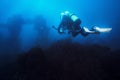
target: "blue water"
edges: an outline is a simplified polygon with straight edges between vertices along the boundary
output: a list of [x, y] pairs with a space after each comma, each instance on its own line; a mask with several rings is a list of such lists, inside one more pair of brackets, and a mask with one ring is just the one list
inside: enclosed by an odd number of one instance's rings
[[[74, 13], [80, 18], [82, 22], [81, 26], [85, 26], [89, 28], [90, 28], [95, 25], [97, 25], [101, 27], [110, 27], [114, 29], [109, 33], [105, 33], [98, 35], [89, 35], [88, 37], [84, 37], [80, 35], [74, 38], [71, 38], [73, 42], [77, 42], [81, 44], [95, 44], [104, 45], [109, 47], [113, 49], [118, 49], [120, 46], [120, 35], [119, 37], [120, 31], [120, 1], [118, 0], [71, 0], [0, 0], [0, 42], [1, 52], [12, 51], [17, 50], [24, 51], [28, 50], [32, 47], [39, 46], [43, 48], [45, 48], [49, 46], [55, 42], [62, 39], [70, 37], [69, 35], [65, 34], [66, 35], [61, 35], [57, 33], [58, 32], [51, 28], [52, 25], [58, 26], [60, 21], [60, 13], [66, 10], [67, 10]], [[25, 20], [22, 26], [21, 27], [18, 25], [16, 24], [22, 24], [18, 19], [18, 23], [13, 19], [17, 17], [16, 16], [22, 17]], [[39, 24], [37, 25], [45, 26], [38, 29], [37, 30], [38, 27], [35, 28], [35, 23], [38, 21]], [[43, 22], [39, 20], [39, 16], [44, 20]], [[38, 18], [38, 20], [34, 20], [36, 19], [34, 18]]]

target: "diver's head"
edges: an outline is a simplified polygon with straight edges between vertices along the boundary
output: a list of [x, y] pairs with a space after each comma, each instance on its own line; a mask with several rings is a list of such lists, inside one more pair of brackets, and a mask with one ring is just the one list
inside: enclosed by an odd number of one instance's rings
[[62, 20], [63, 16], [69, 16], [70, 12], [68, 11], [64, 11], [66, 12], [62, 12], [61, 14], [61, 18]]
[[65, 11], [64, 13], [65, 15], [69, 15], [71, 13], [69, 11]]

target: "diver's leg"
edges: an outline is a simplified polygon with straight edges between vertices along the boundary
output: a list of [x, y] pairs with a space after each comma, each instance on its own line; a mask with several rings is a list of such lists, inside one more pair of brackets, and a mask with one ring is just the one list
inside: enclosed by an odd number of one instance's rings
[[86, 31], [85, 30], [83, 27], [81, 30], [81, 35], [85, 37], [89, 35], [90, 34]]
[[90, 34], [99, 34], [99, 32], [97, 31], [87, 29], [89, 28], [83, 27], [82, 27], [81, 31], [81, 35], [86, 37], [87, 36]]
[[74, 37], [78, 35], [79, 33], [80, 35], [81, 30], [79, 26], [71, 26], [73, 27], [71, 31], [69, 32], [72, 33], [73, 38]]
[[89, 29], [85, 27], [81, 28], [83, 29], [83, 32], [90, 34], [99, 34], [100, 32], [93, 29], [89, 30]]
[[74, 37], [81, 33], [81, 26], [80, 28], [81, 20], [79, 19], [75, 21], [72, 27], [73, 32], [72, 33], [72, 34]]

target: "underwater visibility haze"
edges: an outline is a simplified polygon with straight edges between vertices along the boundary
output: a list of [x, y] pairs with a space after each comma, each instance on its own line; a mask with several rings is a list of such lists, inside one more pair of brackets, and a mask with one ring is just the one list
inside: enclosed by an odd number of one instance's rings
[[[120, 64], [119, 66], [120, 58], [120, 0], [0, 0], [0, 80], [120, 80]], [[85, 37], [80, 34], [74, 37], [69, 34], [59, 34], [58, 31], [53, 28], [53, 26], [58, 27], [61, 21], [60, 13], [65, 11], [68, 11], [77, 15], [81, 21], [81, 27], [86, 27], [90, 30], [93, 26], [97, 26], [103, 28], [112, 28], [111, 32], [96, 34], [91, 34]]]
[[[75, 14], [79, 17], [82, 22], [81, 26], [85, 26], [89, 28], [90, 28], [96, 25], [102, 27], [109, 27], [114, 29], [111, 32], [103, 34], [97, 35], [91, 35], [85, 38], [80, 35], [75, 38], [71, 39], [74, 41], [72, 42], [77, 42], [81, 44], [98, 44], [108, 46], [113, 48], [114, 49], [119, 48], [120, 43], [119, 42], [120, 39], [119, 34], [120, 14], [119, 16], [120, 12], [119, 5], [120, 1], [119, 0], [113, 1], [115, 0], [81, 0], [77, 1], [71, 0], [72, 1], [64, 0], [1, 0], [0, 3], [0, 18], [1, 30], [0, 28], [1, 34], [1, 47], [5, 46], [5, 44], [3, 43], [9, 42], [12, 44], [15, 40], [17, 47], [18, 45], [20, 49], [26, 50], [34, 46], [39, 45], [44, 46], [44, 47], [49, 45], [60, 39], [63, 39], [69, 36], [67, 35], [61, 35], [57, 33], [58, 32], [51, 28], [52, 25], [58, 26], [60, 22], [60, 13], [66, 11], [66, 10], [71, 12]], [[10, 40], [10, 38], [13, 38], [13, 40]]]

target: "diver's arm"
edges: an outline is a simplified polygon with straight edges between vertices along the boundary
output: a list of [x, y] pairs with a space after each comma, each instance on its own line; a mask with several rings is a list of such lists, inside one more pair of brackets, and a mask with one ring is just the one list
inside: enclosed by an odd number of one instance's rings
[[64, 34], [64, 26], [61, 22], [58, 27], [58, 33], [62, 34], [63, 32]]
[[62, 23], [60, 23], [58, 27], [53, 26], [51, 27], [58, 31], [58, 33], [63, 34], [61, 33], [66, 33], [64, 31], [64, 27]]
[[54, 26], [51, 27], [54, 28], [56, 30], [57, 30], [59, 29]]

